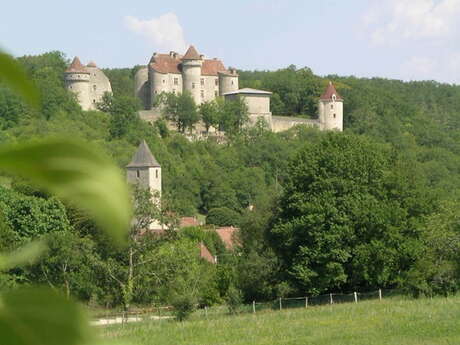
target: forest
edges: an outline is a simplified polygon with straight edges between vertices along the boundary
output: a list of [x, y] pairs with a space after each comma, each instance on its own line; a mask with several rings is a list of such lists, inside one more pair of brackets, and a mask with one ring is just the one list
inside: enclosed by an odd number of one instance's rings
[[[169, 130], [162, 121], [152, 126], [137, 117], [139, 103], [133, 96], [133, 78], [136, 68], [103, 70], [112, 82], [113, 96], [106, 98], [98, 111], [82, 111], [71, 94], [64, 88], [63, 73], [70, 61], [59, 51], [40, 55], [20, 57], [19, 61], [41, 92], [43, 110], [37, 111], [27, 106], [7, 87], [0, 84], [0, 140], [2, 144], [23, 142], [50, 136], [71, 136], [96, 144], [124, 170], [140, 141], [145, 139], [162, 167], [164, 210], [158, 210], [162, 215], [207, 217], [206, 226], [180, 229], [172, 225], [170, 234], [161, 238], [153, 236], [132, 237], [130, 252], [112, 245], [88, 216], [65, 202], [14, 176], [0, 175], [0, 252], [13, 250], [35, 239], [44, 239], [48, 244], [48, 253], [37, 263], [0, 273], [0, 290], [8, 290], [20, 285], [41, 284], [50, 286], [89, 304], [111, 307], [136, 305], [207, 305], [271, 299], [276, 297], [370, 290], [378, 288], [400, 288], [415, 296], [455, 293], [460, 287], [460, 217], [458, 213], [460, 192], [460, 86], [438, 83], [433, 81], [411, 82], [383, 79], [315, 75], [308, 67], [300, 68], [292, 65], [275, 71], [240, 71], [240, 87], [252, 87], [272, 91], [272, 111], [274, 115], [315, 117], [318, 98], [328, 81], [333, 81], [344, 100], [344, 133], [322, 132], [313, 128], [297, 127], [283, 133], [272, 133], [261, 124], [251, 128], [242, 126], [244, 112], [238, 104], [219, 108], [220, 120], [211, 120], [230, 132], [224, 143], [211, 139], [192, 142], [179, 132], [195, 123], [178, 124], [179, 131]], [[232, 225], [240, 228], [238, 250], [228, 251], [212, 230], [214, 226]], [[201, 241], [220, 259], [216, 266], [200, 260], [197, 245]], [[213, 112], [186, 102], [185, 109], [197, 119]], [[169, 103], [178, 107], [179, 100], [170, 98]], [[134, 191], [139, 202], [146, 196]], [[151, 217], [160, 216], [151, 209]]]

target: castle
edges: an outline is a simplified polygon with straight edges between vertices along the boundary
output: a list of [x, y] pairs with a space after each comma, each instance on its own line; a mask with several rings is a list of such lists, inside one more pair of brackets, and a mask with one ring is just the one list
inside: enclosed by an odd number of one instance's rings
[[[319, 99], [317, 119], [311, 119], [272, 115], [270, 108], [270, 98], [272, 93], [268, 91], [247, 88], [239, 89], [239, 76], [234, 68], [226, 69], [222, 61], [216, 58], [208, 59], [198, 53], [194, 46], [190, 46], [183, 56], [172, 51], [168, 54], [154, 53], [147, 66], [141, 67], [136, 73], [134, 78], [135, 94], [142, 102], [144, 110], [139, 112], [139, 116], [146, 121], [153, 122], [162, 117], [161, 111], [157, 105], [158, 96], [162, 93], [181, 93], [185, 91], [189, 92], [197, 105], [222, 97], [226, 100], [240, 98], [244, 100], [247, 106], [249, 118], [249, 125], [255, 124], [258, 120], [263, 119], [271, 131], [278, 132], [284, 131], [297, 125], [304, 125], [312, 127], [317, 127], [321, 130], [343, 130], [343, 99], [338, 93], [331, 81]], [[97, 103], [101, 101], [105, 92], [111, 92], [110, 80], [103, 73], [93, 62], [84, 67], [77, 56], [65, 73], [65, 79], [66, 87], [77, 95], [78, 102], [84, 110], [96, 109]], [[197, 132], [200, 133], [200, 126], [197, 126]]]
[[210, 101], [229, 92], [238, 90], [238, 75], [234, 68], [226, 69], [221, 61], [218, 58], [208, 59], [198, 53], [194, 46], [190, 46], [184, 56], [172, 51], [168, 54], [162, 54], [154, 53], [148, 65], [138, 70], [135, 76], [135, 95], [140, 98], [145, 109], [152, 109], [155, 104], [155, 100], [158, 95], [163, 92], [172, 93], [181, 93], [187, 90], [191, 94], [196, 104], [198, 105], [204, 102]]
[[78, 57], [75, 57], [70, 65], [67, 69], [64, 74], [65, 87], [70, 91], [76, 95], [78, 103], [79, 103], [83, 110], [97, 110], [97, 103], [101, 102], [103, 95], [107, 92], [112, 93], [111, 85], [109, 80], [103, 72], [98, 68], [94, 62], [90, 62], [87, 66], [83, 66]]

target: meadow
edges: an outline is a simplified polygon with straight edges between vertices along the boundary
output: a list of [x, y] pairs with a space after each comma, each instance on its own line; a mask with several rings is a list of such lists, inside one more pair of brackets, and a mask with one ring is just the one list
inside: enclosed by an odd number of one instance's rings
[[135, 345], [166, 345], [170, 344], [205, 345], [235, 345], [239, 344], [250, 345], [300, 344], [355, 345], [425, 345], [460, 344], [460, 296], [446, 298], [418, 299], [393, 298], [380, 301], [378, 300], [313, 307], [260, 312], [221, 316], [209, 314], [207, 319], [196, 314], [188, 321], [178, 322], [170, 320], [152, 321], [104, 327], [99, 330], [105, 339], [118, 340]]

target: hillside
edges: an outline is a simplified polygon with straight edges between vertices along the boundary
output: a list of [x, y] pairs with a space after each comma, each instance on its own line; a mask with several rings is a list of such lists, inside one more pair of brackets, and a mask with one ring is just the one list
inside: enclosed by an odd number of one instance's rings
[[[148, 266], [142, 271], [133, 297], [136, 303], [170, 302], [166, 286], [179, 286], [186, 291], [189, 283], [182, 275], [191, 266], [196, 268], [187, 279], [199, 279], [204, 285], [194, 298], [205, 304], [223, 303], [231, 292], [245, 301], [268, 299], [307, 291], [312, 294], [327, 292], [402, 287], [416, 295], [448, 294], [458, 290], [460, 283], [458, 264], [460, 243], [457, 212], [460, 192], [460, 86], [426, 82], [406, 83], [394, 80], [315, 75], [307, 68], [298, 69], [293, 66], [276, 71], [240, 71], [241, 87], [255, 87], [274, 91], [272, 112], [281, 115], [315, 116], [317, 99], [328, 80], [333, 80], [344, 99], [345, 133], [326, 133], [310, 128], [296, 128], [283, 133], [271, 133], [261, 127], [239, 130], [223, 144], [210, 140], [193, 142], [161, 125], [148, 125], [137, 118], [138, 103], [132, 96], [132, 69], [105, 70], [112, 83], [114, 94], [104, 105], [103, 111], [83, 112], [64, 87], [62, 76], [68, 62], [60, 52], [18, 58], [42, 92], [43, 110], [37, 113], [29, 109], [4, 86], [0, 86], [0, 144], [18, 142], [52, 135], [71, 136], [99, 145], [123, 169], [130, 159], [140, 140], [145, 139], [162, 167], [164, 202], [171, 214], [179, 216], [214, 215], [212, 224], [240, 226], [242, 247], [237, 256], [229, 253], [202, 229], [195, 229], [166, 243], [156, 243], [145, 253], [170, 263], [171, 267]], [[0, 249], [12, 249], [33, 238], [45, 237], [54, 241], [49, 260], [22, 270], [12, 271], [0, 276], [0, 287], [10, 287], [30, 281], [58, 286], [79, 299], [112, 306], [122, 304], [123, 297], [114, 280], [103, 268], [112, 263], [120, 276], [126, 273], [126, 255], [106, 243], [90, 220], [66, 205], [13, 176], [2, 176], [1, 203], [6, 225], [0, 238]], [[210, 268], [193, 259], [194, 246], [190, 242], [205, 241], [213, 255], [223, 255], [222, 265]], [[60, 271], [59, 260], [70, 257], [63, 243], [75, 254], [70, 277]], [[185, 252], [178, 266], [172, 254], [176, 247]], [[163, 280], [152, 280], [148, 270], [162, 270]]]

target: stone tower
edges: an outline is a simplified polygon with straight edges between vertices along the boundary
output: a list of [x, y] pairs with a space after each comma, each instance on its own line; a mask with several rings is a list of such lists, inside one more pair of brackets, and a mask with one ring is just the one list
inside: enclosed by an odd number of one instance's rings
[[200, 92], [201, 88], [201, 69], [203, 62], [203, 57], [199, 55], [197, 51], [192, 44], [182, 58], [183, 87], [183, 91], [187, 91], [190, 92], [196, 104], [201, 104], [201, 96]]
[[221, 71], [218, 73], [219, 79], [220, 91], [220, 95], [222, 96], [227, 93], [234, 92], [235, 92], [239, 89], [238, 76], [236, 69], [232, 68], [229, 68], [229, 71]]
[[331, 81], [326, 90], [320, 98], [319, 103], [319, 121], [320, 129], [325, 130], [334, 130], [343, 131], [343, 98], [339, 95]]
[[81, 63], [78, 57], [75, 57], [69, 67], [65, 72], [64, 79], [66, 88], [75, 94], [79, 103], [83, 110], [88, 110], [91, 108], [90, 93], [90, 73]]
[[[127, 181], [132, 184], [137, 184], [142, 188], [150, 189], [151, 192], [155, 194], [152, 200], [153, 203], [159, 204], [162, 190], [161, 167], [151, 152], [144, 139], [140, 144], [130, 163], [126, 166], [127, 172]], [[163, 229], [161, 225], [156, 221], [149, 225], [151, 230]]]

